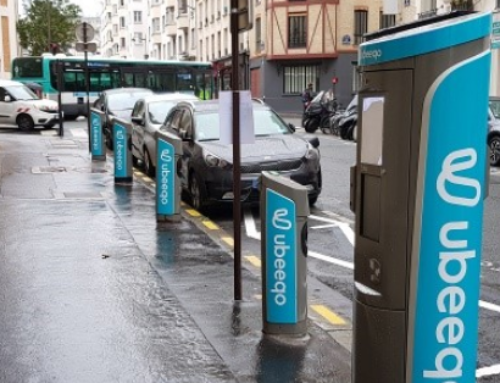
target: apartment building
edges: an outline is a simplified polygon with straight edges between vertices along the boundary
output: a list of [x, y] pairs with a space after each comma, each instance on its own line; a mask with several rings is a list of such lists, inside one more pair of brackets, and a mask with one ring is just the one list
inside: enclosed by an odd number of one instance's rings
[[105, 0], [101, 17], [100, 49], [102, 56], [107, 57], [121, 58], [140, 59], [149, 56], [151, 40], [148, 37], [148, 4], [146, 0]]
[[18, 55], [18, 47], [16, 27], [16, 23], [18, 16], [18, 4], [17, 0], [0, 0], [0, 37], [1, 41], [0, 58], [0, 78], [7, 79], [11, 79], [11, 65], [12, 59]]
[[[302, 106], [300, 94], [310, 82], [316, 91], [333, 88], [338, 99], [345, 106], [350, 102], [357, 88], [357, 51], [365, 33], [377, 30], [382, 27], [395, 25], [395, 16], [382, 14], [382, 0], [322, 0], [311, 2], [303, 0], [288, 1], [284, 0], [270, 0], [257, 2], [254, 27], [249, 36], [250, 58], [250, 77], [252, 96], [263, 98], [278, 111], [302, 113]], [[334, 78], [339, 80], [336, 84], [332, 83]]]

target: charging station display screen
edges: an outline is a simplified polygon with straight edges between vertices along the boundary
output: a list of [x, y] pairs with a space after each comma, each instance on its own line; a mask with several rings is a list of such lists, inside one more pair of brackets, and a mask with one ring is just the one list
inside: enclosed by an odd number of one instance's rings
[[362, 110], [361, 159], [361, 163], [378, 166], [382, 166], [383, 162], [383, 155], [382, 151], [383, 139], [384, 111], [385, 98], [381, 96], [375, 97], [367, 97], [363, 99]]

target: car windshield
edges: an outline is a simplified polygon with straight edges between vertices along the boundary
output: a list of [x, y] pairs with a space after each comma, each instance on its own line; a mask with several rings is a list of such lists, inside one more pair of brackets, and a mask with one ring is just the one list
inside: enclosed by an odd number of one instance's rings
[[489, 102], [490, 108], [495, 118], [496, 119], [500, 119], [500, 99], [498, 100], [490, 100]]
[[177, 103], [174, 101], [170, 101], [164, 100], [162, 101], [151, 102], [149, 105], [149, 117], [150, 121], [154, 124], [161, 124], [165, 121], [166, 117], [171, 109]]
[[14, 86], [9, 86], [5, 87], [5, 88], [10, 95], [16, 100], [38, 100], [39, 98], [30, 89], [23, 85], [18, 85]]
[[149, 92], [134, 92], [132, 93], [123, 93], [109, 94], [107, 98], [108, 102], [108, 108], [115, 111], [122, 110], [132, 110], [137, 100], [138, 100], [152, 94]]
[[[256, 137], [260, 137], [274, 135], [291, 134], [291, 130], [289, 128], [277, 114], [269, 110], [254, 110], [254, 128]], [[196, 131], [195, 134], [195, 140], [201, 141], [220, 140], [219, 115], [217, 112], [203, 112], [195, 114]]]

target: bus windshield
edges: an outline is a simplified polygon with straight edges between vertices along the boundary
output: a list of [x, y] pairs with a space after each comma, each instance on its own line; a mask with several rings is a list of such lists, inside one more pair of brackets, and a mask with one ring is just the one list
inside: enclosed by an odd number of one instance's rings
[[14, 59], [13, 64], [13, 73], [15, 78], [43, 78], [43, 57], [25, 57], [23, 58], [18, 58]]

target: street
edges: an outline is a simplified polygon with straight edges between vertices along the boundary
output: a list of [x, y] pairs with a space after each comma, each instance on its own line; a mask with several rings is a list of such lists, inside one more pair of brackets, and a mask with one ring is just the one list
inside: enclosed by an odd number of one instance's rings
[[[321, 143], [320, 147], [323, 178], [323, 191], [316, 205], [312, 210], [309, 222], [309, 253], [308, 264], [311, 293], [321, 295], [319, 287], [322, 283], [338, 292], [344, 299], [337, 300], [339, 307], [331, 307], [336, 314], [348, 323], [352, 323], [352, 313], [350, 305], [353, 298], [353, 256], [354, 234], [353, 229], [354, 215], [349, 208], [349, 183], [350, 167], [355, 163], [356, 143], [317, 133]], [[500, 277], [500, 239], [499, 233], [500, 207], [500, 170], [491, 168], [489, 197], [486, 201], [484, 219], [481, 299], [479, 303], [480, 320], [477, 376], [479, 382], [500, 382], [500, 350], [497, 346], [500, 342]], [[255, 207], [245, 207], [243, 223], [243, 251], [246, 259], [252, 261], [252, 256], [260, 258], [260, 222], [259, 209]], [[227, 204], [226, 208], [210, 209], [205, 216], [225, 233], [220, 238], [230, 238], [233, 232], [233, 226], [231, 206]], [[65, 123], [65, 138], [86, 140], [87, 136], [85, 121]], [[42, 130], [39, 135], [54, 135], [57, 130]], [[137, 177], [143, 183], [153, 185], [153, 181], [143, 177]], [[213, 228], [205, 222], [205, 229], [208, 235], [212, 235]], [[299, 129], [297, 134], [304, 135], [303, 129]], [[252, 263], [258, 268], [260, 263], [256, 261]]]

